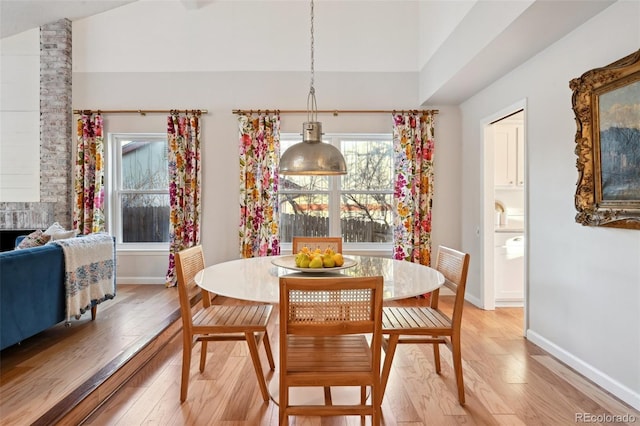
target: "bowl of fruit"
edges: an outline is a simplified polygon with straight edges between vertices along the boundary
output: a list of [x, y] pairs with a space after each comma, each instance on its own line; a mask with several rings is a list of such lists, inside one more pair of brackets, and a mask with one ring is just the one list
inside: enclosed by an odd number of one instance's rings
[[344, 257], [342, 253], [338, 253], [329, 248], [324, 250], [318, 249], [312, 250], [305, 246], [297, 253], [293, 255], [277, 257], [272, 260], [272, 263], [277, 266], [301, 272], [314, 273], [330, 272], [344, 269], [352, 267], [358, 263], [355, 260], [348, 257]]

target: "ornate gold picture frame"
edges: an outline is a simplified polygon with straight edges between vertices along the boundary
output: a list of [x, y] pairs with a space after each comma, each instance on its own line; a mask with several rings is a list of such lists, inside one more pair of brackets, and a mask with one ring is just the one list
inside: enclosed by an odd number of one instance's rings
[[577, 156], [578, 182], [575, 196], [576, 222], [589, 226], [604, 226], [635, 229], [640, 229], [640, 50], [604, 67], [593, 69], [570, 81], [570, 87], [573, 91], [572, 104], [577, 126], [575, 152]]

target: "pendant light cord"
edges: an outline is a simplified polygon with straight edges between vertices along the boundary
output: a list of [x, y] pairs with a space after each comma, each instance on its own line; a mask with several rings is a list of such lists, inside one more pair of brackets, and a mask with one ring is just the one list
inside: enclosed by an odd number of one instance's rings
[[310, 46], [311, 44], [310, 55], [311, 74], [310, 83], [310, 89], [307, 101], [307, 121], [312, 122], [317, 122], [317, 104], [315, 95], [314, 80], [314, 4], [313, 0], [311, 0], [310, 15]]

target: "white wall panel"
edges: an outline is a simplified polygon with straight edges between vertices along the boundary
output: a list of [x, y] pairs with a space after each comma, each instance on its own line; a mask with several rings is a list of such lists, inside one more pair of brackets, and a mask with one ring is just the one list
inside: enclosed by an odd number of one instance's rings
[[0, 84], [0, 202], [37, 202], [40, 198], [40, 50], [39, 28], [1, 39]]

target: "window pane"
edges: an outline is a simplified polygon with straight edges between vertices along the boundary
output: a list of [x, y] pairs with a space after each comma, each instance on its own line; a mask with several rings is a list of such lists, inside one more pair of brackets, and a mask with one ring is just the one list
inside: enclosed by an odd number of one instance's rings
[[122, 203], [122, 228], [123, 242], [127, 243], [136, 242], [169, 242], [169, 194], [123, 194], [121, 199]]
[[[388, 134], [344, 134], [342, 135], [325, 135], [324, 139], [329, 140], [343, 152], [347, 165], [348, 174], [340, 177], [318, 176], [280, 176], [279, 196], [280, 200], [280, 238], [283, 243], [290, 242], [294, 235], [322, 236], [340, 232], [346, 243], [357, 243], [390, 244], [393, 238], [392, 231], [393, 163], [393, 143], [392, 136]], [[287, 139], [281, 137], [281, 147], [282, 151], [301, 139], [293, 134]], [[335, 205], [329, 203], [340, 203]]]
[[280, 175], [279, 180], [279, 187], [280, 191], [285, 191], [289, 190], [296, 191], [327, 191], [329, 187], [329, 176], [304, 176], [284, 175]]
[[122, 189], [129, 190], [142, 190], [167, 189], [169, 185], [168, 172], [167, 144], [166, 140], [155, 141], [123, 141], [122, 148]]
[[280, 212], [280, 238], [281, 242], [291, 242], [293, 236], [327, 236], [329, 231], [328, 212], [328, 194], [305, 194], [295, 193], [283, 194], [279, 194]]
[[343, 140], [341, 143], [344, 157], [347, 164], [348, 174], [341, 177], [341, 186], [342, 190], [391, 190], [393, 178], [392, 173], [393, 149], [392, 140], [361, 140], [357, 141], [349, 140]]
[[392, 194], [371, 194], [343, 193], [342, 197], [340, 218], [341, 222], [342, 235], [345, 242], [374, 242], [379, 243], [392, 242]]
[[392, 173], [393, 149], [392, 138], [384, 140], [376, 139], [342, 140], [341, 144], [347, 165], [349, 173], [341, 178], [341, 198], [340, 215], [342, 235], [345, 242], [387, 243], [392, 241], [391, 215], [393, 179]]

